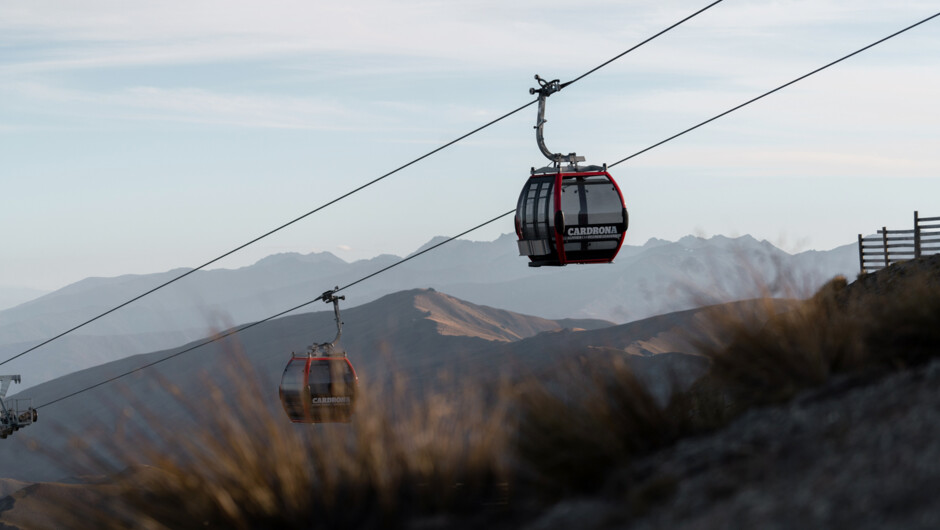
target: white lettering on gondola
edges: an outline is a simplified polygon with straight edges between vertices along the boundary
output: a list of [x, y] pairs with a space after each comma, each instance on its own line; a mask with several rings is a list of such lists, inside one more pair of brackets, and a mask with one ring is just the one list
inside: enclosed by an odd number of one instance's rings
[[605, 236], [614, 236], [619, 235], [618, 227], [614, 225], [610, 225], [606, 226], [574, 227], [567, 228], [566, 235], [568, 239], [584, 239], [605, 238]]
[[349, 404], [352, 400], [348, 397], [312, 397], [312, 404]]

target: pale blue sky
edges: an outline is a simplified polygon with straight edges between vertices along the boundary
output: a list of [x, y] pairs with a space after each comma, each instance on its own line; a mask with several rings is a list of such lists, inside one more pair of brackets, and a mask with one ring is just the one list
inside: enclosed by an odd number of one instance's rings
[[[0, 0], [0, 285], [53, 289], [85, 277], [154, 272], [201, 264], [530, 100], [533, 73], [565, 81], [573, 78], [707, 4], [703, 1], [415, 1], [287, 2], [201, 1], [137, 2], [94, 0], [80, 2]], [[794, 250], [833, 248], [884, 225], [907, 229], [914, 210], [940, 216], [940, 20], [935, 20], [844, 63], [613, 169], [632, 213], [628, 244], [686, 235], [751, 234]], [[938, 11], [940, 2], [894, 0], [729, 0], [549, 99], [545, 140], [551, 150], [584, 154], [591, 163], [613, 162]], [[237, 268], [274, 252], [330, 251], [349, 261], [382, 253], [406, 254], [436, 235], [451, 235], [513, 208], [530, 166], [544, 164], [534, 142], [535, 106], [218, 264]], [[513, 230], [509, 219], [472, 236], [487, 241]]]

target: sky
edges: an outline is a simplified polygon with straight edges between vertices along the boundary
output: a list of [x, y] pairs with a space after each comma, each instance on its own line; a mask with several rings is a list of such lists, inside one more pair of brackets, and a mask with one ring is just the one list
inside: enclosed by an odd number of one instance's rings
[[[708, 4], [703, 0], [463, 1], [239, 1], [0, 0], [0, 286], [53, 290], [86, 277], [149, 273], [200, 265], [532, 100], [533, 75], [571, 80]], [[631, 213], [627, 244], [641, 245], [650, 238], [751, 234], [792, 252], [841, 246], [882, 227], [911, 228], [913, 212], [940, 217], [940, 18], [612, 169]], [[939, 2], [910, 0], [728, 0], [549, 98], [544, 132], [549, 150], [584, 155], [590, 163], [612, 163], [940, 11]], [[348, 261], [384, 254], [405, 255], [437, 235], [451, 236], [514, 208], [530, 167], [546, 165], [535, 143], [533, 106], [212, 266], [236, 269], [273, 253], [329, 251]], [[509, 217], [467, 237], [489, 241], [513, 230]]]

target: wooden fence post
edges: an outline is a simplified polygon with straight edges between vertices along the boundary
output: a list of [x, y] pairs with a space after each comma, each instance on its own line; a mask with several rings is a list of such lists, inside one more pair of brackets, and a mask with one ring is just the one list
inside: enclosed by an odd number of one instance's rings
[[918, 211], [914, 211], [914, 251], [915, 259], [921, 257], [921, 233], [919, 223], [919, 216]]
[[858, 247], [859, 251], [860, 269], [862, 274], [866, 273], [864, 257], [863, 248], [863, 239], [862, 234], [858, 234]]
[[886, 227], [882, 227], [883, 244], [885, 268], [890, 266], [890, 260], [888, 244], [888, 233]]

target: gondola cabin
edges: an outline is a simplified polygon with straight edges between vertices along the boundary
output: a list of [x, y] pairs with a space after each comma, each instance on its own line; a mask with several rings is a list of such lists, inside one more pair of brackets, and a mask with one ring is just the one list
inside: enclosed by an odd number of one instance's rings
[[285, 411], [292, 422], [298, 423], [349, 422], [354, 410], [358, 381], [356, 373], [348, 358], [344, 356], [317, 357], [305, 356], [293, 356], [284, 371], [279, 389], [279, 396]]
[[520, 195], [517, 205], [515, 223], [520, 255], [529, 256], [531, 267], [611, 262], [620, 250], [628, 227], [628, 214], [620, 189], [604, 166], [563, 166], [533, 170]]
[[18, 375], [2, 375], [0, 378], [0, 439], [4, 439], [20, 429], [34, 423], [38, 420], [38, 414], [36, 409], [32, 407], [30, 398], [11, 399], [7, 399], [6, 395], [11, 383], [20, 383], [22, 378]]

